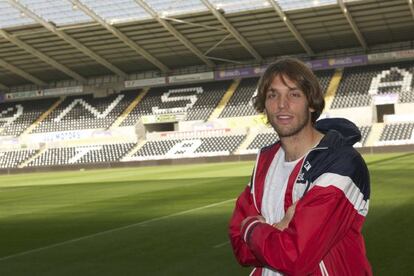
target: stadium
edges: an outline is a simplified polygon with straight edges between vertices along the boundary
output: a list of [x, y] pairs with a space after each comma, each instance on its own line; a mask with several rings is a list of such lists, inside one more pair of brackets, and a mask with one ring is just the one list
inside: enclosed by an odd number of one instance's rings
[[257, 90], [258, 81], [268, 64], [282, 57], [291, 56], [301, 59], [314, 71], [323, 89], [326, 103], [322, 118], [344, 117], [355, 123], [362, 133], [362, 139], [355, 146], [363, 155], [371, 174], [371, 190], [370, 210], [363, 230], [369, 259], [375, 275], [410, 275], [413, 270], [414, 191], [412, 180], [414, 175], [414, 4], [412, 0], [135, 0], [1, 0], [0, 9], [0, 275], [249, 275], [250, 269], [239, 266], [233, 255], [228, 239], [227, 228], [236, 198], [249, 181], [257, 151], [279, 139], [264, 117], [254, 110], [251, 100]]

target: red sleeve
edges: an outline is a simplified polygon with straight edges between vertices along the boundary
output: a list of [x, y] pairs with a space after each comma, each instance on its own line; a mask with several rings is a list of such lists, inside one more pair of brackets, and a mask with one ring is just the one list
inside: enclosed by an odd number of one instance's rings
[[283, 231], [279, 231], [270, 225], [263, 223], [257, 223], [248, 229], [244, 228], [246, 232], [241, 234], [246, 240], [249, 248], [259, 261], [285, 274], [300, 275], [307, 275], [318, 269], [319, 263], [334, 245], [345, 236], [346, 232], [350, 229], [355, 219], [358, 214], [353, 205], [344, 194], [342, 190], [333, 186], [323, 187], [315, 186], [298, 202], [294, 216], [288, 228]]
[[249, 248], [243, 239], [240, 234], [241, 223], [246, 217], [251, 216], [255, 216], [259, 215], [255, 208], [252, 200], [252, 196], [250, 192], [250, 187], [248, 186], [242, 193], [238, 198], [236, 204], [233, 214], [230, 221], [229, 228], [229, 235], [234, 254], [239, 263], [244, 266], [254, 266], [258, 267], [263, 265], [258, 261]]

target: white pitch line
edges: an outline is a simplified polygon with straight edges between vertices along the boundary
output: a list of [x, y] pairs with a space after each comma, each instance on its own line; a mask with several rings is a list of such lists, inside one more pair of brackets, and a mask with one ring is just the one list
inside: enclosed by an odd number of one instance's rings
[[213, 207], [228, 203], [236, 200], [235, 198], [227, 200], [207, 205], [172, 214], [151, 219], [121, 227], [108, 230], [77, 238], [58, 243], [53, 244], [46, 246], [30, 250], [14, 254], [0, 258], [0, 262], [6, 260], [25, 255], [57, 247], [68, 244], [73, 243], [95, 237], [119, 231], [138, 226], [144, 225], [149, 223], [166, 219], [173, 217], [187, 214], [193, 212]]
[[226, 241], [226, 242], [221, 243], [213, 246], [213, 248], [219, 248], [224, 246], [230, 243], [230, 241]]

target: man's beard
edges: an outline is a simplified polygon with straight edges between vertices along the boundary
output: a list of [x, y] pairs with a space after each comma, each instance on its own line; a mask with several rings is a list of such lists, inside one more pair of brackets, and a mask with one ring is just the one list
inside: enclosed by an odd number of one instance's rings
[[280, 138], [290, 137], [294, 136], [304, 129], [308, 123], [310, 115], [309, 112], [305, 112], [305, 116], [304, 116], [302, 121], [299, 122], [298, 126], [291, 128], [286, 129], [280, 128], [279, 127], [279, 126], [268, 118], [268, 123], [269, 121], [273, 128], [275, 130], [279, 137]]

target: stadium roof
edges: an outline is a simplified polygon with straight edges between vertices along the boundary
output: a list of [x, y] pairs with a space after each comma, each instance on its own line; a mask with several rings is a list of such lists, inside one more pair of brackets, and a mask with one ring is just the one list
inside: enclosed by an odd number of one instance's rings
[[158, 71], [162, 74], [172, 72], [178, 68], [200, 65], [213, 68], [222, 64], [262, 63], [264, 59], [282, 55], [307, 55], [311, 57], [327, 51], [354, 48], [368, 52], [375, 45], [414, 40], [414, 9], [413, 0], [203, 0], [59, 0], [0, 0], [0, 91], [16, 86], [30, 84], [46, 86], [51, 82], [62, 80], [75, 80], [81, 82], [92, 76], [115, 75], [126, 79], [131, 72]]

